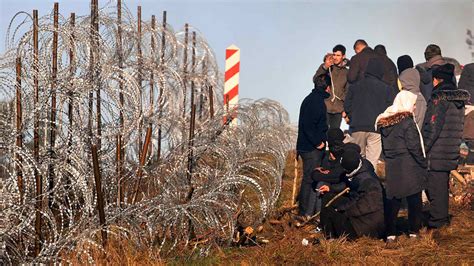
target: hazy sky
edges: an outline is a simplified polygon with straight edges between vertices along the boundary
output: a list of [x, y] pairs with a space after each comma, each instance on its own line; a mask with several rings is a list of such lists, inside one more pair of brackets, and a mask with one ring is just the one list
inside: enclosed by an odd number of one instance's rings
[[[456, 58], [462, 64], [472, 62], [471, 51], [465, 42], [467, 28], [474, 30], [474, 0], [424, 1], [407, 0], [399, 1], [344, 1], [340, 0], [324, 1], [249, 1], [223, 0], [219, 1], [147, 0], [122, 0], [134, 13], [137, 5], [142, 5], [142, 18], [147, 21], [154, 13], [160, 18], [163, 10], [168, 10], [168, 21], [176, 31], [181, 29], [186, 22], [199, 29], [214, 50], [222, 71], [224, 64], [225, 47], [234, 44], [241, 48], [240, 98], [269, 98], [279, 101], [287, 109], [293, 122], [297, 122], [300, 103], [313, 87], [312, 76], [322, 60], [323, 55], [332, 49], [335, 44], [340, 43], [346, 46], [348, 58], [354, 54], [352, 47], [355, 39], [364, 38], [372, 47], [380, 43], [387, 47], [388, 55], [395, 61], [399, 55], [408, 54], [418, 63], [423, 61], [423, 53], [427, 44], [436, 43], [441, 47], [443, 55]], [[54, 0], [0, 0], [0, 53], [4, 53], [6, 31], [11, 18], [19, 11], [30, 12], [34, 9], [38, 9], [41, 16], [51, 12]], [[71, 11], [81, 15], [89, 14], [89, 0], [59, 0], [60, 12], [67, 17]], [[104, 5], [109, 1], [99, 0], [100, 6]]]

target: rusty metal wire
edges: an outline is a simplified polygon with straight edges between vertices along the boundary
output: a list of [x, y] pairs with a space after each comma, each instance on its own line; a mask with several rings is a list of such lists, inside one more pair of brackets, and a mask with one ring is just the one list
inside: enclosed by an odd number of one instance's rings
[[[0, 58], [0, 197], [0, 261], [7, 263], [36, 263], [67, 260], [66, 254], [73, 253], [94, 263], [90, 249], [102, 249], [100, 231], [105, 229], [109, 236], [130, 240], [132, 244], [159, 255], [190, 244], [197, 239], [208, 239], [209, 244], [202, 247], [204, 254], [211, 242], [230, 243], [237, 224], [255, 225], [263, 220], [274, 207], [279, 195], [286, 154], [294, 141], [295, 131], [289, 124], [289, 116], [279, 103], [269, 100], [240, 100], [237, 123], [228, 125], [222, 122], [226, 111], [222, 104], [223, 83], [213, 51], [200, 32], [189, 25], [187, 39], [185, 29], [174, 32], [172, 27], [157, 20], [153, 27], [151, 20], [143, 20], [139, 35], [137, 20], [125, 6], [122, 10], [121, 43], [119, 39], [116, 2], [110, 2], [99, 10], [99, 32], [91, 31], [91, 16], [77, 16], [73, 28], [69, 17], [60, 16], [58, 31], [58, 62], [57, 79], [53, 80], [52, 59], [54, 25], [52, 13], [39, 18], [39, 44], [38, 64], [34, 61], [32, 16], [23, 12], [17, 13], [9, 26], [6, 52]], [[99, 154], [105, 209], [106, 224], [103, 228], [96, 213], [97, 201], [90, 145], [100, 144]], [[17, 57], [21, 58], [22, 123], [20, 132], [16, 130], [15, 87], [16, 82], [15, 63]], [[41, 247], [37, 255], [32, 251], [35, 245], [35, 204], [39, 196], [41, 200]], [[152, 133], [150, 148], [143, 167], [138, 163], [148, 126]], [[117, 136], [121, 137], [124, 154], [121, 179], [117, 179]], [[35, 117], [39, 120], [39, 158], [35, 160], [33, 144]], [[50, 120], [52, 87], [56, 81], [57, 119]], [[191, 142], [189, 136], [192, 107], [192, 89], [195, 103], [195, 132]], [[41, 185], [43, 194], [35, 195], [35, 173], [43, 177]], [[96, 103], [100, 87], [101, 130], [99, 135]], [[21, 170], [24, 197], [20, 198], [17, 169]], [[56, 126], [56, 140], [50, 148], [51, 122]], [[50, 170], [54, 172], [54, 187], [47, 186]], [[38, 79], [39, 97], [35, 104], [35, 75]], [[19, 133], [23, 136], [23, 147], [18, 147], [15, 141]], [[124, 189], [123, 199], [119, 195], [119, 182]], [[195, 45], [192, 40], [192, 32], [196, 32]], [[88, 104], [92, 98], [92, 112]]]

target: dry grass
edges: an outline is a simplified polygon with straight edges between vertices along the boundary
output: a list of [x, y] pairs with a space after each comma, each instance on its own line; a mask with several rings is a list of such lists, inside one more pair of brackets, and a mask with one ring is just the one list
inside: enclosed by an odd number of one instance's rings
[[[269, 240], [267, 244], [253, 243], [249, 240], [250, 245], [224, 248], [214, 243], [207, 257], [199, 253], [199, 245], [168, 255], [164, 258], [157, 257], [157, 252], [152, 250], [136, 250], [129, 243], [112, 240], [107, 249], [107, 256], [101, 258], [99, 264], [122, 265], [159, 265], [163, 264], [180, 265], [186, 264], [199, 265], [275, 265], [296, 264], [300, 265], [317, 264], [373, 264], [377, 265], [422, 264], [437, 264], [474, 265], [474, 211], [465, 206], [452, 204], [450, 210], [453, 217], [451, 226], [438, 230], [432, 231], [422, 230], [420, 239], [412, 240], [405, 236], [401, 236], [396, 246], [390, 249], [386, 248], [385, 241], [366, 238], [362, 238], [355, 241], [349, 241], [344, 238], [332, 240], [325, 240], [321, 234], [311, 234], [314, 225], [308, 225], [302, 228], [295, 228], [291, 208], [283, 208], [290, 205], [292, 193], [294, 173], [294, 154], [289, 154], [287, 162], [287, 168], [283, 176], [282, 193], [278, 202], [281, 211], [274, 214], [263, 226], [263, 230], [257, 237]], [[303, 246], [302, 241], [305, 237], [309, 241], [309, 245]], [[81, 264], [81, 260], [72, 260], [71, 262]], [[301, 161], [298, 172], [301, 176]]]

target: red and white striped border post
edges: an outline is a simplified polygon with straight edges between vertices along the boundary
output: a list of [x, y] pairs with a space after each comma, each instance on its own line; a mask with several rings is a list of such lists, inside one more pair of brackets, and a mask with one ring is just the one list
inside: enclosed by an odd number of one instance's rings
[[[236, 124], [235, 119], [237, 115], [234, 109], [237, 108], [238, 100], [239, 83], [240, 61], [240, 49], [234, 45], [230, 45], [226, 50], [225, 74], [224, 93], [224, 103], [227, 113], [232, 116], [234, 120], [231, 124]], [[227, 118], [224, 116], [224, 122], [227, 122]]]

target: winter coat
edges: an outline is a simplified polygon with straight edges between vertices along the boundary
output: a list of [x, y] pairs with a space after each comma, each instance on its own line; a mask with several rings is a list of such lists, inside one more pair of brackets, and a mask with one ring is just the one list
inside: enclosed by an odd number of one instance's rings
[[426, 102], [427, 100], [428, 102], [431, 97], [432, 91], [433, 90], [432, 73], [433, 69], [434, 69], [442, 65], [446, 64], [446, 62], [441, 55], [436, 55], [428, 61], [424, 63], [422, 63], [416, 66], [416, 69], [419, 71], [421, 79], [420, 85], [420, 89], [422, 94], [425, 98]]
[[465, 107], [464, 102], [470, 97], [467, 91], [457, 89], [453, 83], [445, 81], [436, 86], [433, 91], [432, 96], [428, 104], [423, 127], [423, 133], [425, 148], [428, 160], [428, 170], [437, 171], [450, 171], [457, 168], [458, 161], [459, 157], [461, 140], [463, 132], [464, 112]]
[[365, 73], [367, 69], [368, 63], [371, 58], [379, 58], [379, 55], [371, 48], [367, 46], [361, 51], [357, 54], [352, 57], [350, 61], [350, 67], [347, 76], [347, 81], [351, 84], [352, 84], [364, 78], [365, 77]]
[[474, 140], [474, 111], [470, 111], [465, 117], [464, 124], [463, 139], [468, 140]]
[[416, 104], [416, 108], [414, 112], [416, 122], [420, 129], [422, 128], [425, 115], [427, 107], [427, 103], [425, 99], [421, 93], [419, 86], [420, 82], [420, 76], [418, 71], [414, 69], [406, 69], [400, 74], [399, 78], [402, 85], [402, 89], [414, 93], [417, 97]]
[[321, 143], [326, 141], [327, 139], [326, 133], [328, 129], [326, 114], [327, 110], [324, 101], [330, 95], [321, 88], [317, 89], [313, 89], [311, 93], [304, 99], [301, 105], [299, 116], [297, 146], [297, 152], [310, 152], [315, 150]]
[[348, 92], [344, 104], [344, 108], [350, 120], [349, 124], [351, 132], [363, 131], [366, 132], [375, 132], [374, 124], [377, 117], [380, 113], [383, 113], [386, 108], [391, 105], [395, 96], [389, 86], [381, 80], [383, 75], [383, 67], [381, 62], [375, 59], [367, 68], [366, 77], [354, 84], [349, 86]]
[[362, 236], [381, 237], [384, 232], [384, 212], [382, 187], [372, 167], [370, 162], [366, 160], [362, 160], [361, 168], [356, 173], [356, 174], [347, 180], [347, 184], [350, 189], [349, 195], [338, 202], [335, 207], [339, 211], [344, 212], [351, 222], [358, 236]]
[[[346, 94], [346, 92], [348, 85], [347, 80], [347, 76], [348, 70], [345, 65], [340, 66], [333, 65], [331, 68], [331, 74], [332, 82], [334, 85], [330, 93], [330, 97], [325, 100], [328, 113], [336, 114], [334, 113], [342, 113], [344, 109], [343, 110], [343, 105]], [[318, 69], [313, 77], [313, 83], [317, 77], [323, 75], [329, 75], [329, 70], [324, 68], [324, 64], [322, 64]], [[333, 97], [334, 94], [337, 97]]]
[[464, 66], [458, 85], [459, 89], [465, 90], [469, 92], [471, 97], [468, 101], [471, 105], [474, 105], [474, 63], [471, 63]]
[[345, 177], [345, 171], [343, 167], [341, 166], [340, 161], [340, 157], [336, 157], [334, 161], [329, 158], [329, 152], [327, 152], [324, 157], [322, 161], [321, 167], [326, 170], [330, 170], [328, 174], [324, 174], [316, 170], [313, 171], [311, 176], [313, 180], [314, 185], [322, 181], [332, 184], [337, 184], [342, 182], [344, 177]]
[[388, 84], [393, 91], [394, 94], [398, 93], [398, 86], [397, 81], [398, 75], [397, 68], [393, 61], [386, 55], [379, 54], [380, 59], [382, 60], [384, 72], [382, 79], [386, 84]]
[[386, 196], [388, 199], [397, 198], [404, 198], [419, 192], [424, 189], [424, 185], [427, 174], [427, 163], [422, 151], [422, 146], [419, 132], [418, 132], [413, 115], [409, 112], [400, 112], [388, 117], [380, 119], [377, 125], [380, 129], [382, 142], [383, 153], [385, 158], [386, 187]]

